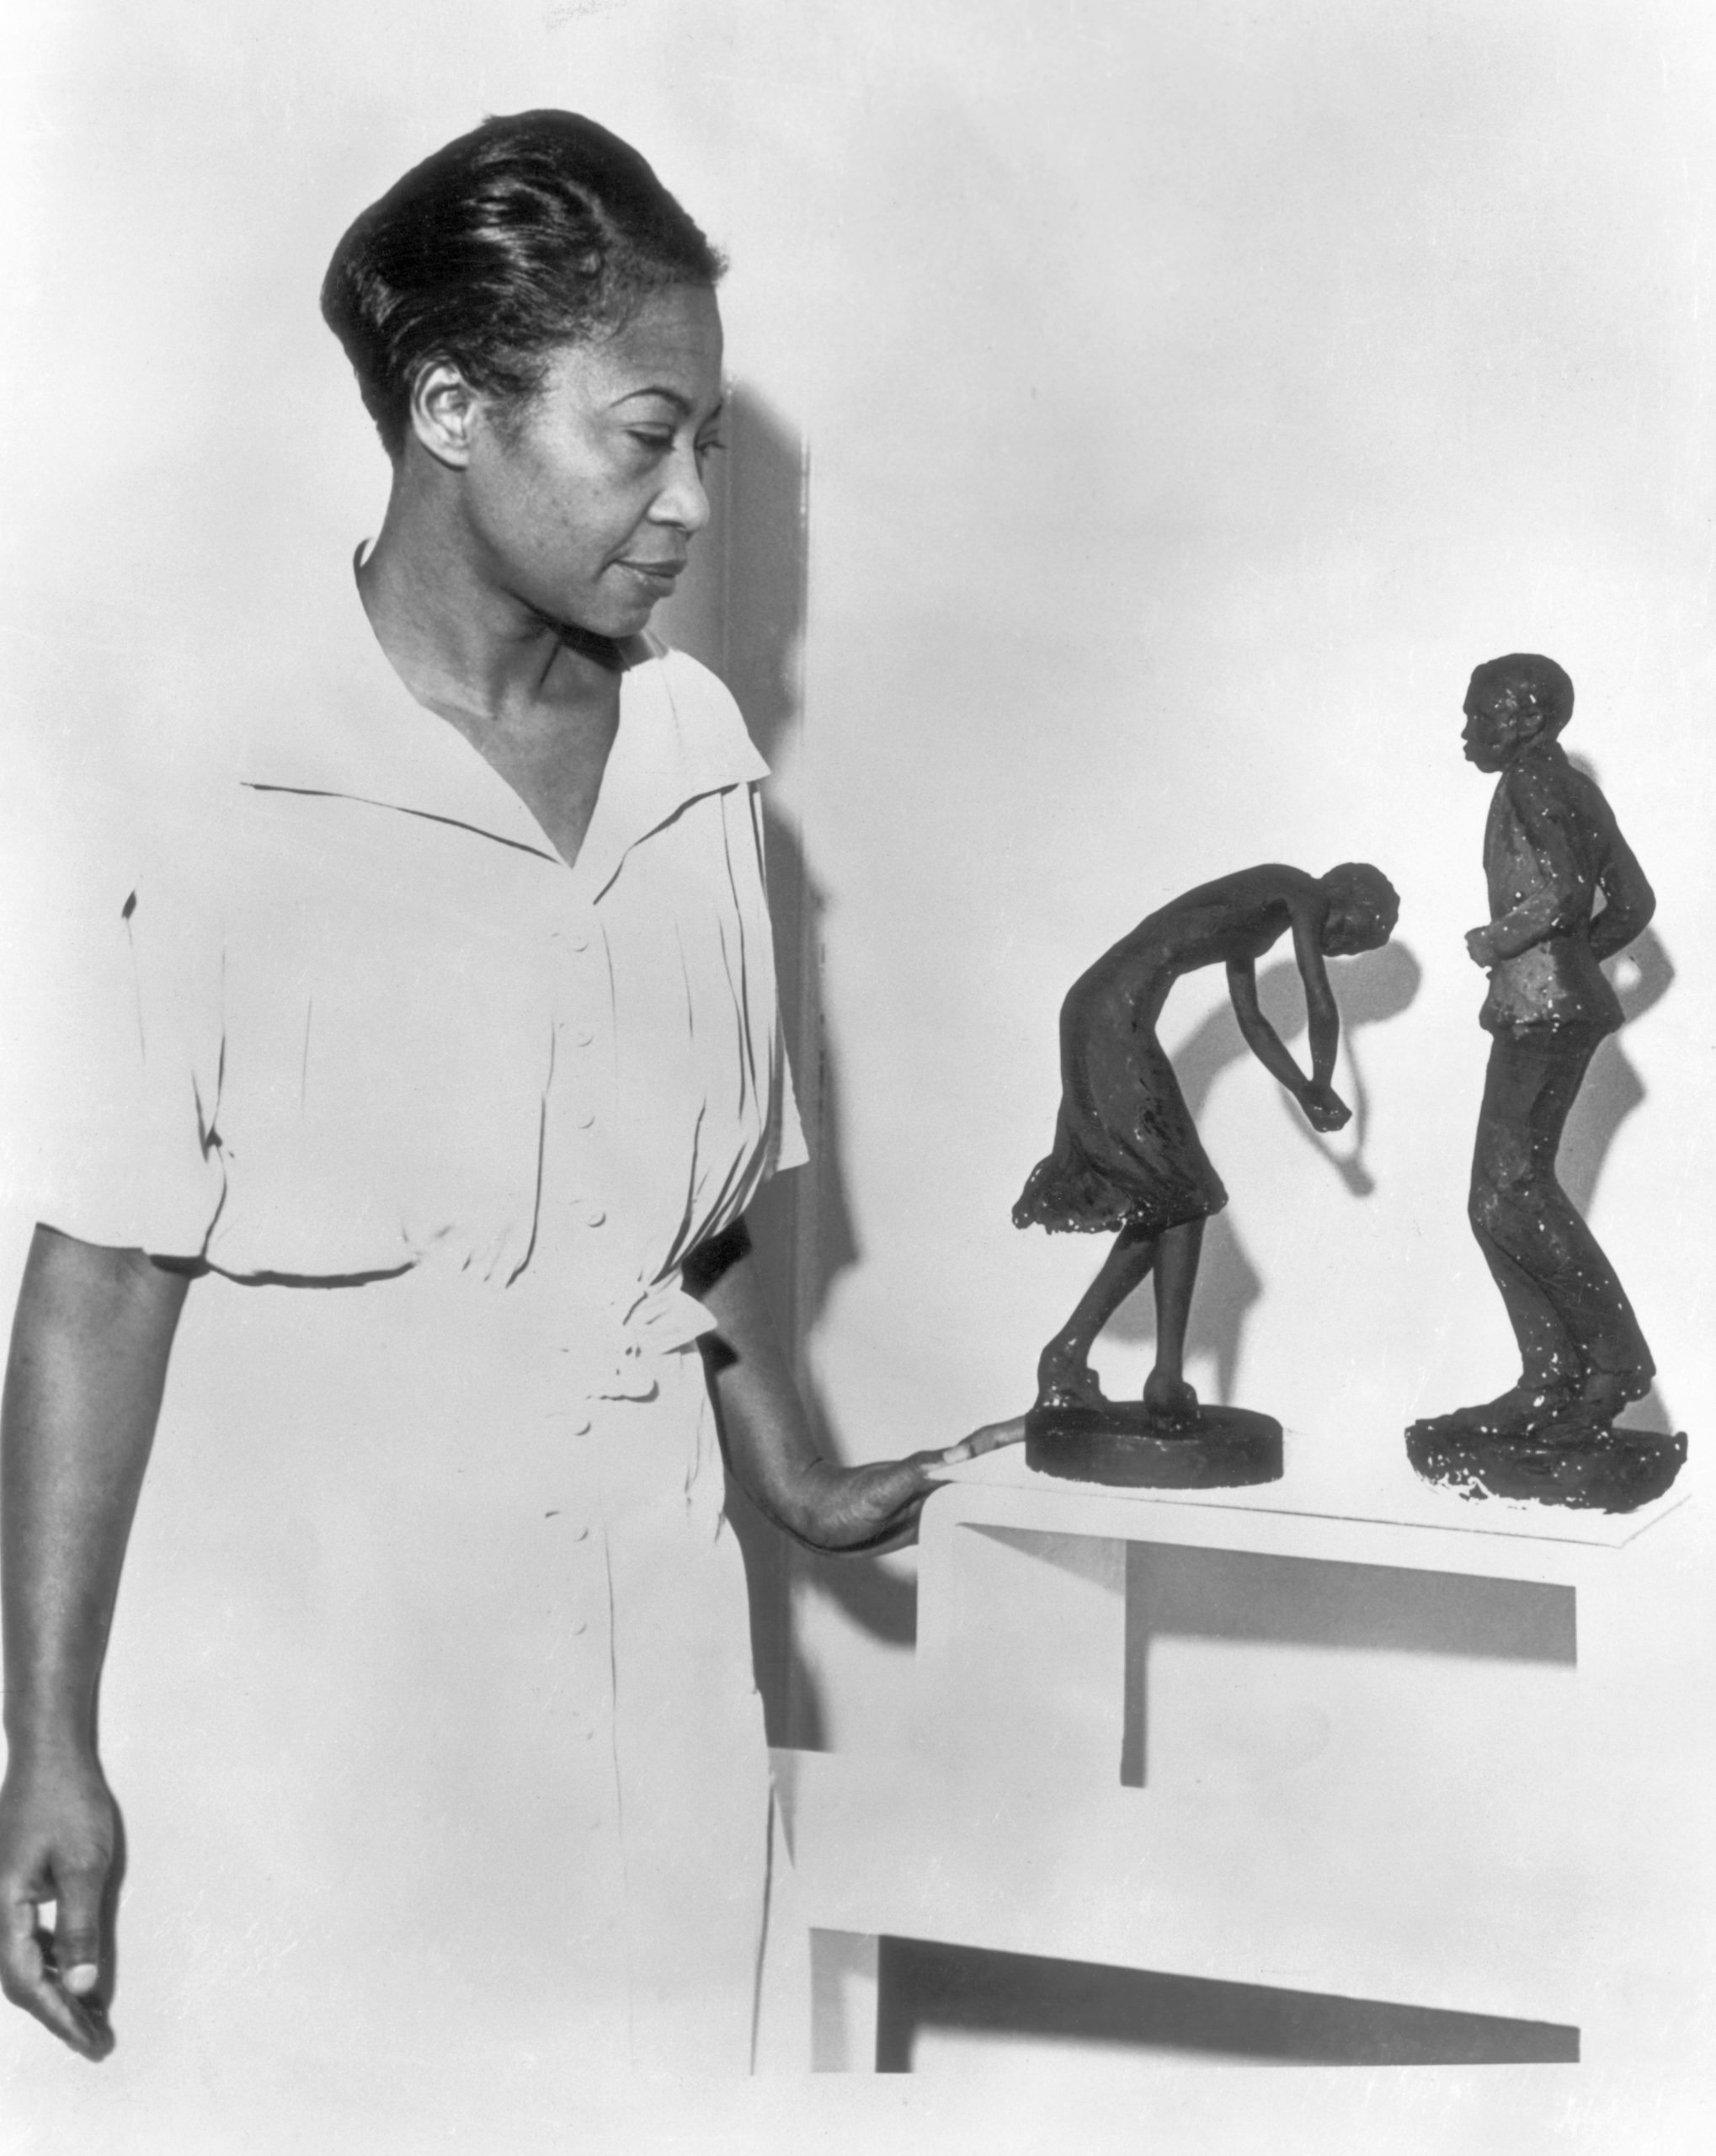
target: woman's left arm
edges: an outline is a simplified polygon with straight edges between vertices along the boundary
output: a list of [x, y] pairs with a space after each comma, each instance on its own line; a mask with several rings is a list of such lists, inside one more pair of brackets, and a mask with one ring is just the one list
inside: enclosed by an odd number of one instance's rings
[[1023, 1437], [1023, 1417], [981, 1428], [946, 1449], [918, 1452], [904, 1459], [845, 1468], [822, 1457], [765, 1304], [749, 1231], [743, 1220], [693, 1253], [685, 1267], [685, 1287], [715, 1315], [717, 1329], [701, 1342], [729, 1465], [759, 1509], [786, 1533], [812, 1549], [834, 1554], [870, 1553], [903, 1545], [913, 1539], [921, 1505], [945, 1477], [941, 1470]]

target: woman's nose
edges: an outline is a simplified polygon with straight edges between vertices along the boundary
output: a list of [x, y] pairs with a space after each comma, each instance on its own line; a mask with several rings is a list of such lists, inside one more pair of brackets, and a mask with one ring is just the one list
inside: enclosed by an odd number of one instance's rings
[[691, 535], [701, 531], [710, 520], [711, 507], [695, 451], [689, 446], [676, 453], [668, 478], [650, 513], [655, 520], [671, 525]]

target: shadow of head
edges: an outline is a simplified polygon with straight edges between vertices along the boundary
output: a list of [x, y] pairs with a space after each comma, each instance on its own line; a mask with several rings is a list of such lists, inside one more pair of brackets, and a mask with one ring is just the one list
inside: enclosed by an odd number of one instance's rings
[[1388, 1021], [1403, 1014], [1415, 999], [1424, 977], [1421, 965], [1409, 946], [1394, 940], [1380, 948], [1339, 963], [1332, 977], [1344, 1025], [1349, 1028]]
[[720, 675], [733, 692], [764, 758], [774, 761], [801, 706], [799, 659], [805, 620], [807, 558], [807, 455], [803, 436], [749, 386], [733, 385], [723, 416], [723, 453], [706, 474], [711, 505], [711, 527], [692, 550], [690, 568], [674, 598], [658, 611], [658, 624], [671, 643], [695, 656]]

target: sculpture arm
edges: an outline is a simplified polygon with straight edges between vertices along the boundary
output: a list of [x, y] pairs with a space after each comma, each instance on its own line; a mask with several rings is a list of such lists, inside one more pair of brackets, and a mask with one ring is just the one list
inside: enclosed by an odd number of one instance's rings
[[1514, 958], [1550, 937], [1571, 933], [1589, 917], [1594, 891], [1593, 878], [1582, 865], [1569, 816], [1569, 804], [1551, 768], [1523, 763], [1507, 771], [1502, 782], [1539, 871], [1536, 888], [1480, 932], [1494, 962]]
[[1612, 832], [1610, 856], [1598, 879], [1606, 903], [1592, 924], [1590, 940], [1593, 953], [1600, 961], [1613, 957], [1640, 935], [1654, 916], [1656, 898], [1635, 856], [1617, 828]]
[[743, 1221], [693, 1253], [685, 1269], [686, 1285], [717, 1319], [717, 1331], [701, 1342], [727, 1457], [735, 1476], [764, 1514], [796, 1540], [822, 1552], [853, 1555], [899, 1546], [913, 1540], [921, 1505], [943, 1478], [940, 1470], [1023, 1437], [1023, 1418], [980, 1430], [948, 1449], [847, 1469], [822, 1457], [765, 1301], [750, 1235]]
[[1312, 1063], [1311, 1087], [1320, 1092], [1327, 1092], [1333, 1075], [1340, 1038], [1340, 1018], [1319, 940], [1322, 921], [1321, 910], [1308, 906], [1295, 906], [1292, 922], [1295, 954], [1305, 995]]
[[[1244, 1041], [1266, 1070], [1290, 1091], [1314, 1129], [1340, 1129], [1352, 1113], [1328, 1085], [1328, 1075], [1335, 1068], [1335, 1052], [1342, 1026], [1335, 1011], [1335, 997], [1328, 990], [1328, 974], [1320, 976], [1335, 1025], [1332, 1037], [1324, 1036], [1326, 1059], [1319, 1075], [1314, 1062], [1310, 1079], [1298, 1065], [1257, 1003], [1257, 974], [1253, 959], [1241, 958], [1227, 961], [1227, 990]], [[1307, 982], [1307, 1002], [1311, 1000]]]
[[[7, 1771], [0, 1805], [0, 1988], [74, 2049], [100, 2057], [112, 2040], [93, 1999], [106, 1968], [100, 1913], [115, 1855], [115, 1812], [96, 1754], [95, 1721], [99, 1679], [129, 1531], [150, 1450], [187, 1276], [158, 1268], [141, 1251], [104, 1249], [38, 1227], [23, 1274], [0, 1417], [0, 1575], [3, 1593]], [[51, 1959], [38, 1937], [37, 1907], [48, 1900], [58, 1905]]]
[[1254, 962], [1249, 958], [1228, 961], [1226, 969], [1230, 999], [1242, 1037], [1255, 1057], [1296, 1099], [1302, 1099], [1309, 1082], [1260, 1009], [1258, 998]]

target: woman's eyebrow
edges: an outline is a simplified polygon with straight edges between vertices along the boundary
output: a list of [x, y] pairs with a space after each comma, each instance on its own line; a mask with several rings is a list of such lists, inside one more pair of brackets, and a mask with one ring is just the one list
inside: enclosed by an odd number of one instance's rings
[[[690, 416], [696, 408], [693, 401], [679, 390], [664, 385], [642, 387], [626, 393], [614, 400], [612, 408], [619, 408], [628, 402], [655, 398], [669, 403], [683, 416]], [[724, 414], [725, 401], [723, 397], [711, 409], [707, 418], [711, 423], [718, 419]]]

